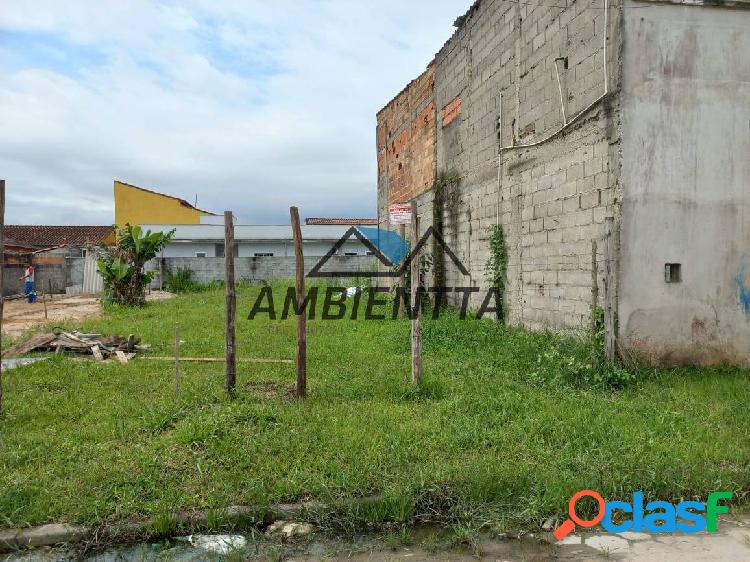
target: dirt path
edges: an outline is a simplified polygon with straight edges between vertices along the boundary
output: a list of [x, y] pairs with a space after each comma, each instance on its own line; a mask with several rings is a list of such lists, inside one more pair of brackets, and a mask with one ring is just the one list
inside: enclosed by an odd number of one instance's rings
[[[24, 299], [18, 299], [5, 302], [2, 329], [3, 335], [13, 338], [20, 336], [28, 329], [46, 322], [51, 322], [67, 320], [78, 320], [96, 317], [101, 314], [100, 298], [96, 296], [84, 295], [69, 296], [57, 295], [48, 295], [46, 299], [47, 319], [45, 319], [45, 306], [41, 299], [31, 305]], [[153, 291], [147, 296], [147, 300], [163, 300], [173, 297], [171, 293], [159, 291]]]

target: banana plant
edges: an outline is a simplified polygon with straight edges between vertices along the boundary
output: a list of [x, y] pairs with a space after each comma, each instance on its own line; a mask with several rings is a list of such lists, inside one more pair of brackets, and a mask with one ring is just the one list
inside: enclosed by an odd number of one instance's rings
[[104, 279], [105, 299], [109, 301], [132, 306], [139, 306], [145, 304], [145, 287], [153, 278], [154, 272], [144, 272], [144, 265], [156, 256], [168, 243], [174, 235], [174, 230], [167, 233], [146, 231], [145, 235], [140, 227], [127, 224], [123, 229], [117, 229], [117, 244], [112, 247], [102, 247], [98, 264], [98, 269]]

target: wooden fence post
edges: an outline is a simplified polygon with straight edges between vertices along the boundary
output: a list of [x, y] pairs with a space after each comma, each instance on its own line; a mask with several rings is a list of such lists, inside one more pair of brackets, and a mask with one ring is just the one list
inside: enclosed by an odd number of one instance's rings
[[[5, 200], [5, 180], [0, 180], [0, 351], [2, 343], [1, 339], [4, 301], [4, 257], [4, 222]], [[1, 352], [0, 355], [0, 417], [3, 413], [3, 398], [2, 371]]]
[[411, 283], [411, 343], [412, 365], [412, 382], [415, 384], [420, 384], [422, 379], [421, 334], [421, 326], [420, 319], [421, 313], [420, 290], [420, 265], [419, 254], [415, 252], [417, 244], [419, 240], [419, 220], [417, 216], [417, 206], [415, 201], [412, 205], [411, 226]]
[[225, 229], [225, 273], [226, 295], [226, 389], [230, 395], [234, 395], [236, 387], [236, 351], [235, 328], [236, 303], [235, 288], [234, 249], [234, 229], [232, 211], [225, 211], [224, 215]]
[[605, 224], [606, 241], [605, 266], [605, 300], [604, 317], [605, 339], [605, 353], [607, 361], [611, 364], [615, 361], [616, 351], [615, 316], [616, 310], [616, 265], [614, 235], [614, 221], [613, 217], [605, 217]]
[[304, 399], [306, 396], [306, 321], [307, 309], [302, 307], [305, 301], [304, 263], [303, 246], [302, 237], [299, 219], [298, 208], [293, 206], [290, 211], [294, 243], [296, 266], [296, 289], [297, 305], [299, 312], [297, 315], [297, 342], [296, 365], [296, 397]]

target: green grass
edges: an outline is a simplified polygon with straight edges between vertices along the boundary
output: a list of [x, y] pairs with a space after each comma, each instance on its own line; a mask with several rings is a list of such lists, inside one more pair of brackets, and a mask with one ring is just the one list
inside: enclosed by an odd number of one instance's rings
[[[589, 352], [585, 346], [569, 338], [511, 330], [490, 321], [460, 320], [452, 315], [424, 322], [425, 385], [417, 390], [410, 385], [409, 321], [309, 321], [307, 402], [260, 397], [247, 385], [270, 380], [291, 389], [294, 382], [294, 365], [239, 363], [237, 399], [231, 400], [224, 393], [223, 364], [182, 364], [182, 397], [175, 398], [173, 364], [139, 359], [125, 365], [56, 358], [4, 374], [6, 415], [0, 422], [0, 526], [19, 526], [53, 521], [96, 522], [151, 514], [165, 530], [172, 524], [169, 514], [182, 509], [211, 509], [240, 504], [264, 505], [303, 498], [322, 499], [338, 506], [329, 521], [341, 524], [359, 522], [404, 524], [419, 516], [472, 527], [530, 525], [565, 510], [571, 494], [583, 488], [597, 489], [608, 499], [627, 498], [634, 489], [664, 500], [704, 495], [713, 490], [747, 491], [750, 487], [750, 383], [747, 370], [732, 368], [683, 369], [640, 373], [638, 379], [619, 390], [576, 384], [575, 377]], [[138, 333], [159, 356], [174, 353], [174, 322], [181, 322], [182, 356], [221, 356], [223, 349], [223, 292], [214, 290], [149, 304], [145, 309], [108, 308], [103, 318], [83, 323], [82, 329], [121, 334]], [[259, 289], [242, 286], [238, 293], [237, 349], [240, 357], [294, 358], [295, 321], [246, 320]], [[364, 507], [345, 503], [346, 499], [380, 493], [382, 500]]]

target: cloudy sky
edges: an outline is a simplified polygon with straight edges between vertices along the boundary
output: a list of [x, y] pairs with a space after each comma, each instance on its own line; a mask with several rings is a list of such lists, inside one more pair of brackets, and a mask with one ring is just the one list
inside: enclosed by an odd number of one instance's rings
[[112, 224], [114, 178], [179, 196], [213, 211], [233, 210], [242, 223], [288, 222], [288, 205], [298, 204], [302, 216], [374, 216], [376, 180], [375, 113], [412, 78], [419, 74], [453, 31], [452, 22], [470, 5], [470, 0], [306, 0], [58, 1], [0, 0], [0, 177], [7, 179], [7, 224]]

